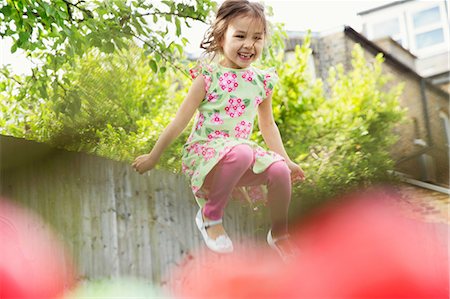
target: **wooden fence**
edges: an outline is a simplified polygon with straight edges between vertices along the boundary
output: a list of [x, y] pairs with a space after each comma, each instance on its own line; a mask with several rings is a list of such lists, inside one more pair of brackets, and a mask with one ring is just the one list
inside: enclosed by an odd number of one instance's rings
[[[51, 153], [20, 166], [2, 170], [1, 179], [1, 190], [2, 194], [29, 207], [50, 224], [67, 246], [77, 268], [77, 272], [81, 279], [113, 278], [123, 276], [131, 276], [143, 278], [154, 283], [163, 283], [170, 275], [168, 271], [181, 262], [194, 251], [204, 246], [193, 220], [198, 208], [194, 200], [186, 178], [180, 174], [174, 174], [164, 171], [154, 170], [144, 175], [136, 174], [129, 165], [90, 155], [63, 151], [52, 151]], [[231, 237], [238, 242], [244, 239], [261, 240], [268, 226], [266, 219], [267, 211], [252, 213], [248, 205], [240, 203], [231, 203], [224, 218], [225, 225]]]

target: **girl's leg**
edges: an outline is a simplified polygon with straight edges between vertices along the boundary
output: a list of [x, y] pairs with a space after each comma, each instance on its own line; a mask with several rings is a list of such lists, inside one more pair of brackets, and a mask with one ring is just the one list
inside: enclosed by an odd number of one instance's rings
[[286, 234], [288, 231], [288, 210], [291, 198], [291, 184], [290, 171], [287, 165], [284, 161], [277, 161], [272, 164], [262, 173], [258, 174], [254, 174], [252, 170], [250, 169], [242, 176], [237, 185], [240, 186], [249, 186], [263, 184], [267, 184], [268, 190], [268, 206], [272, 224], [272, 232], [274, 237], [280, 236]]
[[203, 215], [210, 220], [217, 220], [223, 217], [224, 210], [232, 191], [242, 176], [247, 172], [254, 162], [253, 149], [247, 145], [243, 144], [232, 148], [230, 152], [226, 154], [207, 176], [205, 180], [205, 185], [210, 191], [206, 202], [203, 209]]

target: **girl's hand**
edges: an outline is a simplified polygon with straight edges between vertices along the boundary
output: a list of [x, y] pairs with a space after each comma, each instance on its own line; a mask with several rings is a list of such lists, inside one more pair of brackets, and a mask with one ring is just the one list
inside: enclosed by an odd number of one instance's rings
[[150, 154], [146, 154], [139, 156], [133, 161], [132, 166], [135, 170], [141, 174], [145, 172], [154, 168], [158, 161]]
[[292, 161], [287, 161], [287, 165], [291, 171], [291, 179], [292, 183], [293, 183], [300, 181], [304, 181], [305, 180], [305, 176], [304, 172], [300, 166]]

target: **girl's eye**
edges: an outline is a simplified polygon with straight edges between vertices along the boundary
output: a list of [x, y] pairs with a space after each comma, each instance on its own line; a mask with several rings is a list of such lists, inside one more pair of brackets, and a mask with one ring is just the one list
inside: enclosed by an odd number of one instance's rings
[[245, 36], [241, 35], [236, 35], [237, 38], [243, 38]]
[[260, 37], [255, 37], [255, 40], [262, 40], [262, 38]]

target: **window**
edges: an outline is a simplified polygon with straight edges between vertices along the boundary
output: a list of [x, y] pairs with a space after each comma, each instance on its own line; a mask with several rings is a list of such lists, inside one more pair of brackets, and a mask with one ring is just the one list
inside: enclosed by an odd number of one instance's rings
[[445, 36], [444, 27], [445, 22], [443, 14], [445, 14], [442, 10], [440, 6], [434, 6], [425, 8], [416, 12], [412, 12], [410, 21], [412, 32], [412, 38], [415, 50], [420, 51], [428, 49], [436, 49], [441, 47], [445, 45]]
[[444, 35], [442, 27], [441, 29], [437, 29], [430, 31], [418, 34], [415, 35], [415, 37], [416, 45], [417, 49], [421, 49], [427, 47], [442, 43], [444, 42]]
[[423, 10], [413, 15], [413, 24], [415, 28], [419, 28], [428, 25], [433, 24], [440, 23], [441, 18], [440, 15], [439, 7], [437, 6], [429, 9]]
[[373, 24], [373, 38], [376, 38], [388, 36], [394, 37], [400, 33], [400, 29], [399, 22], [398, 18], [394, 18], [389, 20]]

